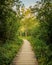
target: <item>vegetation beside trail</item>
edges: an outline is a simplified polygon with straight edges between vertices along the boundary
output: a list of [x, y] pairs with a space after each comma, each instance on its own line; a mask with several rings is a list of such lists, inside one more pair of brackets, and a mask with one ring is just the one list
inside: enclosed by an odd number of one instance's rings
[[26, 4], [22, 4], [22, 2], [18, 0], [1, 0], [0, 3], [0, 65], [9, 65], [14, 57], [18, 51], [22, 44], [22, 40], [18, 38], [23, 36], [23, 38], [26, 37], [26, 38], [29, 37], [28, 39], [31, 43], [32, 46], [37, 58], [39, 65], [52, 65], [52, 0], [44, 0], [38, 1], [35, 5], [31, 7], [31, 5], [27, 10], [24, 5]]
[[37, 19], [39, 20], [35, 22], [39, 22], [39, 26], [33, 26], [35, 27], [31, 29], [33, 30], [29, 31], [33, 33], [32, 34], [29, 38], [29, 39], [32, 44], [33, 49], [35, 52], [36, 56], [38, 60], [39, 65], [52, 65], [52, 33], [51, 35], [52, 31], [52, 1], [50, 0], [48, 0], [44, 1], [46, 0], [41, 0], [41, 2], [37, 2], [37, 3], [34, 7], [30, 7], [31, 11], [31, 13], [36, 14], [36, 19]]
[[26, 38], [29, 40], [32, 46], [32, 48], [35, 54], [38, 61], [38, 65], [52, 65], [52, 57], [51, 59], [52, 53], [50, 49], [48, 44], [47, 46], [45, 41], [44, 43], [44, 41], [37, 38], [30, 37]]
[[15, 56], [17, 52], [18, 52], [21, 47], [22, 43], [22, 40], [20, 39], [13, 41], [8, 41], [4, 44], [2, 45], [0, 45], [0, 65], [10, 65], [10, 64]]
[[[0, 65], [10, 65], [10, 64], [12, 61], [14, 57], [18, 51], [22, 44], [22, 39], [19, 39], [18, 36], [18, 29], [20, 25], [20, 23], [19, 23], [21, 19], [19, 11], [19, 9], [21, 2], [18, 0], [0, 0]], [[16, 9], [12, 9], [15, 7], [16, 7]], [[18, 2], [19, 5], [17, 5]], [[18, 11], [18, 12], [17, 13], [17, 11]]]
[[[22, 28], [20, 31], [22, 32], [22, 36], [26, 36], [26, 38], [29, 37], [29, 41], [31, 42], [32, 46], [37, 58], [38, 62], [39, 65], [52, 65], [52, 1], [50, 0], [41, 0], [41, 1], [36, 3], [36, 5], [32, 7], [30, 6], [28, 10], [27, 8], [26, 15], [22, 20], [21, 22], [23, 22], [21, 29]], [[30, 13], [29, 14], [29, 12], [30, 12]], [[28, 13], [28, 14], [27, 15], [27, 13]], [[28, 16], [29, 15], [31, 16]]]

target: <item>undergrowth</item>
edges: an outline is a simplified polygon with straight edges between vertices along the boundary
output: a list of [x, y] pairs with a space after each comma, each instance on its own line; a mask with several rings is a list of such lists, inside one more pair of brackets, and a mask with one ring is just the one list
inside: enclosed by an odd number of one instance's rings
[[10, 64], [18, 51], [22, 44], [22, 40], [20, 39], [13, 41], [6, 41], [6, 43], [1, 45], [0, 43], [0, 65], [10, 65]]
[[38, 61], [38, 65], [52, 65], [52, 54], [51, 50], [50, 50], [48, 45], [46, 45], [46, 43], [44, 41], [37, 38], [33, 38], [32, 36], [32, 38], [30, 37], [27, 39], [30, 41], [34, 51], [36, 55], [36, 57]]

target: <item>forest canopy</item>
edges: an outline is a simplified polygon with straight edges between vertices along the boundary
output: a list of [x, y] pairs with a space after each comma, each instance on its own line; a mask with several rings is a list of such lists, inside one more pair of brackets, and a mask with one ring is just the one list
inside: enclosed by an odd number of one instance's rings
[[[35, 5], [35, 2], [33, 6], [29, 6], [29, 8], [27, 4], [26, 4], [28, 8], [26, 8], [24, 3], [22, 2], [24, 1], [18, 0], [0, 0], [0, 52], [1, 50], [0, 55], [0, 65], [9, 65], [11, 61], [15, 55], [17, 51], [21, 47], [22, 43], [21, 36], [22, 38], [24, 37], [30, 41], [33, 49], [35, 51], [37, 60], [38, 60], [39, 65], [52, 65], [52, 0], [45, 0], [37, 1]], [[11, 54], [8, 54], [9, 53]]]

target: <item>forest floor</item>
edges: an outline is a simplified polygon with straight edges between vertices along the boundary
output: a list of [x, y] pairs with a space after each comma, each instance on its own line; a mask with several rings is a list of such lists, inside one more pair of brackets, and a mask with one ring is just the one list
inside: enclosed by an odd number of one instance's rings
[[36, 57], [33, 51], [32, 52], [32, 48], [29, 41], [25, 39], [22, 41], [24, 41], [22, 46], [19, 52], [16, 56], [12, 62], [12, 64], [10, 65], [38, 65], [38, 63], [36, 59]]

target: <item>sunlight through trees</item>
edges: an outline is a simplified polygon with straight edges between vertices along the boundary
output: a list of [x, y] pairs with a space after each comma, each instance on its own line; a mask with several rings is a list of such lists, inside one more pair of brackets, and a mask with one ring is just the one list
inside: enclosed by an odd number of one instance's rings
[[35, 6], [29, 6], [29, 8], [26, 8], [24, 3], [21, 3], [24, 1], [16, 0], [0, 0], [0, 52], [1, 50], [0, 55], [0, 65], [9, 65], [11, 61], [15, 55], [17, 51], [17, 49], [18, 51], [21, 45], [22, 45], [22, 41], [20, 37], [25, 37], [30, 41], [34, 51], [35, 51], [35, 52], [39, 65], [52, 65], [52, 0], [47, 0], [35, 1], [37, 2], [33, 5]]

